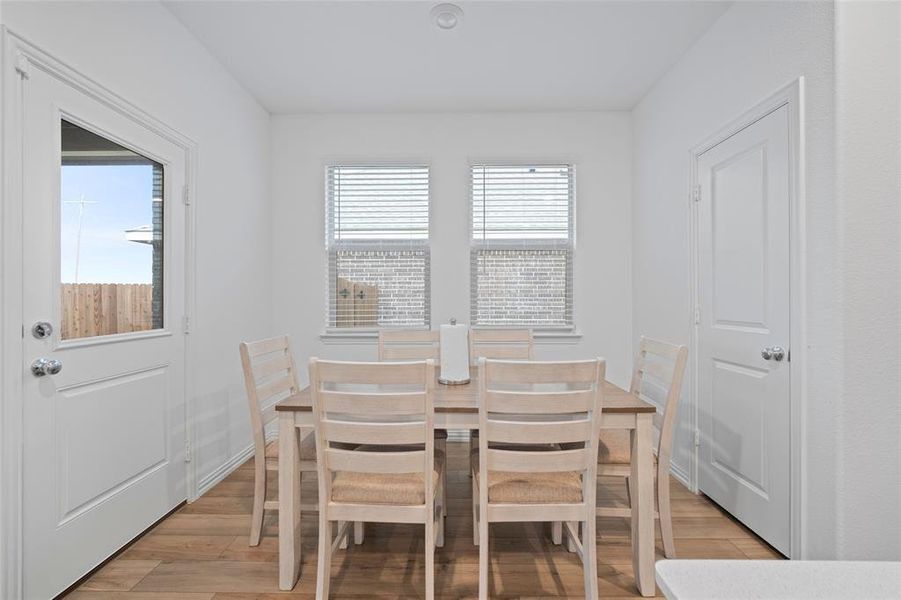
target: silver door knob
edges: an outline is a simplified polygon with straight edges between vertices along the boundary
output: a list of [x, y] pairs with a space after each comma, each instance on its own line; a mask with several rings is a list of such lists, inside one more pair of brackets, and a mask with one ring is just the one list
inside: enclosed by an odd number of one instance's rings
[[783, 360], [785, 356], [785, 351], [782, 347], [776, 346], [771, 347], [772, 356], [773, 360], [778, 362]]
[[31, 364], [31, 370], [34, 376], [41, 377], [48, 375], [56, 375], [62, 370], [62, 362], [56, 359], [38, 358]]
[[764, 360], [771, 360], [773, 357], [773, 351], [771, 347], [766, 347], [761, 350], [761, 355]]

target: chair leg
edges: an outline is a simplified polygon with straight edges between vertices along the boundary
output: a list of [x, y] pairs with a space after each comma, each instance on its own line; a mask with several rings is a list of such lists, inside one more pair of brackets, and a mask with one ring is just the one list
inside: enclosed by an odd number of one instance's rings
[[[425, 525], [425, 596], [426, 600], [434, 600], [434, 583], [435, 567], [434, 563], [435, 553], [435, 507], [431, 504], [431, 509], [428, 513]], [[439, 513], [439, 520], [443, 520]]]
[[319, 532], [316, 591], [316, 600], [327, 600], [329, 593], [331, 558], [332, 553], [331, 548], [332, 534], [331, 523], [327, 518], [327, 512], [320, 506], [319, 517]]
[[[346, 550], [348, 547], [348, 535], [345, 535], [342, 539], [339, 545], [339, 549]], [[344, 525], [346, 521], [337, 521], [337, 530], [339, 534]]]
[[438, 525], [437, 540], [436, 544], [438, 548], [443, 548], [445, 544], [444, 535], [445, 531], [446, 495], [444, 479], [444, 472], [442, 472], [442, 477], [439, 483], [440, 487], [438, 497], [440, 502], [438, 518]]
[[596, 534], [596, 518], [595, 511], [591, 510], [587, 520], [582, 523], [582, 545], [583, 567], [585, 582], [585, 595], [587, 600], [596, 600], [599, 594], [598, 589], [597, 557], [596, 554], [597, 549]]
[[479, 596], [480, 600], [488, 600], [489, 574], [489, 542], [488, 523], [487, 519], [483, 518], [479, 522]]
[[477, 487], [476, 483], [477, 479], [475, 475], [470, 470], [470, 475], [472, 478], [472, 482], [471, 486], [472, 490], [472, 510], [473, 532], [473, 545], [478, 546], [479, 544], [479, 500]]
[[559, 546], [562, 542], [563, 526], [562, 522], [552, 522], [552, 543]]
[[630, 508], [632, 504], [632, 493], [631, 478], [627, 476], [625, 480], [626, 487], [627, 503]]
[[267, 479], [265, 463], [265, 457], [261, 460], [255, 458], [254, 480], [254, 495], [251, 522], [251, 529], [249, 541], [249, 546], [256, 546], [260, 543], [264, 514], [264, 507], [266, 492]]
[[355, 545], [359, 545], [363, 544], [364, 540], [364, 522], [358, 521], [354, 521], [354, 539]]
[[[572, 536], [567, 535], [567, 548], [570, 553], [574, 553], [577, 552], [577, 547], [575, 541]], [[580, 522], [576, 521], [569, 522], [571, 530], [578, 534], [579, 530], [579, 523]]]
[[665, 555], [668, 559], [676, 558], [673, 529], [672, 523], [669, 482], [667, 478], [662, 481], [658, 478], [657, 484], [659, 520]]

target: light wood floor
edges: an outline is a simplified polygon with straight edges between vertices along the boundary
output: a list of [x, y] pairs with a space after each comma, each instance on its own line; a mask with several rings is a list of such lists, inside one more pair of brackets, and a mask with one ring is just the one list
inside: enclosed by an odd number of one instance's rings
[[[68, 596], [67, 600], [261, 600], [314, 598], [317, 538], [315, 514], [305, 519], [301, 579], [291, 594], [277, 591], [277, 515], [267, 515], [262, 544], [254, 549], [247, 545], [253, 476], [249, 461], [193, 504], [185, 506], [159, 524]], [[333, 560], [331, 589], [333, 598], [380, 598], [421, 597], [423, 588], [423, 527], [370, 523], [364, 545], [338, 552]], [[582, 569], [578, 557], [549, 542], [549, 529], [538, 524], [492, 524], [491, 542], [492, 598], [583, 597]], [[693, 495], [674, 479], [671, 483], [677, 552], [681, 558], [781, 558], [777, 553], [704, 497]], [[449, 448], [447, 543], [436, 555], [436, 591], [439, 598], [468, 598], [477, 596], [478, 550], [471, 542], [470, 484], [466, 444], [450, 443]], [[598, 520], [599, 591], [602, 598], [630, 598], [638, 596], [633, 581], [628, 519], [606, 518]], [[600, 502], [624, 502], [624, 488], [614, 479], [599, 483]], [[315, 498], [316, 481], [312, 478], [302, 489], [307, 498]], [[658, 557], [663, 549], [658, 536]]]

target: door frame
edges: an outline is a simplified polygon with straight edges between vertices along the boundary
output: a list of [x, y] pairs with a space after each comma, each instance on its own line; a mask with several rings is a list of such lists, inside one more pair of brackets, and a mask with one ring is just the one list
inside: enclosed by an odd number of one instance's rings
[[5, 27], [0, 25], [0, 41], [2, 45], [2, 73], [0, 79], [3, 130], [0, 139], [0, 314], [0, 597], [21, 599], [24, 564], [22, 554], [23, 518], [23, 452], [24, 400], [22, 394], [24, 351], [23, 299], [20, 292], [23, 280], [23, 239], [22, 222], [24, 197], [22, 175], [23, 115], [23, 84], [33, 70], [42, 71], [179, 147], [185, 154], [185, 187], [183, 201], [185, 209], [185, 313], [182, 328], [185, 343], [184, 370], [186, 489], [189, 501], [196, 498], [197, 486], [196, 462], [191, 460], [191, 449], [194, 436], [194, 381], [191, 367], [193, 362], [189, 333], [192, 316], [195, 312], [195, 179], [198, 148], [191, 138], [165, 124], [110, 90], [71, 67]]
[[699, 314], [699, 247], [698, 208], [695, 194], [698, 184], [698, 161], [701, 155], [723, 141], [786, 105], [789, 113], [790, 193], [790, 331], [789, 335], [790, 411], [790, 559], [801, 559], [806, 557], [804, 503], [806, 451], [804, 418], [806, 405], [806, 227], [804, 81], [803, 76], [786, 85], [718, 130], [690, 150], [690, 177], [688, 195], [689, 210], [691, 298], [689, 320], [691, 331], [689, 361], [690, 430], [694, 438], [690, 459], [689, 488], [698, 494], [699, 447], [700, 443], [699, 388], [700, 368], [698, 357], [700, 331]]

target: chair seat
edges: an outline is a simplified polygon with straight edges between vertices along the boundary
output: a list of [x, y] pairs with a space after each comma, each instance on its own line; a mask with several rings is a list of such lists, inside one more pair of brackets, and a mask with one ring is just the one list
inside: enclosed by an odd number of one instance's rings
[[[582, 502], [582, 488], [581, 475], [579, 471], [563, 472], [530, 473], [491, 471], [489, 475], [488, 498], [489, 502], [500, 503], [533, 504], [547, 504], [578, 503]], [[471, 465], [477, 486], [480, 485], [479, 453], [477, 448], [471, 452]], [[538, 447], [537, 452], [546, 448]]]
[[[366, 473], [342, 471], [335, 473], [332, 482], [332, 501], [344, 503], [386, 505], [421, 505], [425, 503], [425, 491], [422, 473]], [[438, 482], [445, 467], [446, 458], [443, 452], [435, 451], [435, 463], [433, 473], [433, 486], [436, 494], [439, 488]], [[380, 446], [376, 447], [360, 446], [359, 451], [396, 451], [400, 449], [389, 446]]]

